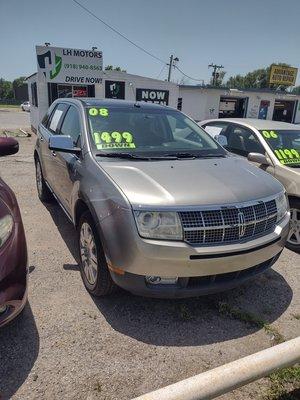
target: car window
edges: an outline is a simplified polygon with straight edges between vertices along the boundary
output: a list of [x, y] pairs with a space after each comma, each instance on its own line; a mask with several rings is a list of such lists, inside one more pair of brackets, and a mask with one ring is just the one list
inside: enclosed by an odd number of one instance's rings
[[229, 123], [223, 122], [214, 121], [206, 124], [203, 127], [208, 134], [213, 137], [214, 137], [221, 134], [222, 135], [224, 135], [225, 131], [226, 131], [228, 126], [229, 126]]
[[61, 127], [60, 130], [60, 134], [65, 135], [72, 137], [74, 144], [77, 144], [81, 133], [80, 119], [78, 110], [73, 106], [70, 106], [66, 114]]
[[50, 118], [48, 122], [48, 126], [49, 130], [53, 133], [57, 133], [57, 129], [64, 113], [68, 106], [66, 105], [68, 104], [61, 103], [59, 104], [58, 104], [52, 113]]
[[143, 155], [163, 155], [187, 151], [198, 156], [209, 154], [226, 154], [222, 148], [197, 124], [179, 111], [166, 109], [162, 109], [127, 108], [105, 108], [89, 107], [87, 111], [90, 131], [94, 147], [98, 150], [113, 150], [117, 152], [126, 149], [135, 152], [143, 153]]
[[264, 148], [258, 139], [253, 131], [247, 128], [237, 125], [233, 125], [227, 135], [227, 139], [228, 143], [226, 149], [232, 152], [243, 156], [247, 156], [250, 152], [254, 152], [258, 153], [265, 154]]

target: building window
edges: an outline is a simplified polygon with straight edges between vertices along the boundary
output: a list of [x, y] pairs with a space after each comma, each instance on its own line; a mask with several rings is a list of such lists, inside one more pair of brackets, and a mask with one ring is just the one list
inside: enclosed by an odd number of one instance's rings
[[31, 101], [33, 106], [38, 107], [38, 103], [37, 88], [37, 83], [35, 82], [31, 84], [31, 93], [32, 101]]
[[88, 95], [88, 90], [87, 86], [79, 85], [62, 85], [58, 84], [58, 98], [63, 98], [82, 97], [87, 97]]
[[182, 105], [183, 99], [182, 98], [178, 98], [177, 109], [181, 111], [182, 109]]

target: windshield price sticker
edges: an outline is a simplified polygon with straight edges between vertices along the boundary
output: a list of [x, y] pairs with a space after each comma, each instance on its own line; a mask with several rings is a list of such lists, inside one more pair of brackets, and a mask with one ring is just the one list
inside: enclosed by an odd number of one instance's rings
[[267, 139], [274, 139], [278, 138], [278, 136], [275, 131], [272, 130], [270, 131], [263, 130], [262, 133], [263, 136]]
[[134, 142], [133, 141], [133, 135], [129, 132], [125, 132], [127, 131], [122, 132], [114, 131], [110, 133], [110, 132], [105, 131], [103, 132], [94, 132], [93, 137], [94, 137], [94, 141], [98, 149], [121, 148], [134, 148], [136, 147]]
[[89, 111], [89, 115], [95, 117], [93, 116], [98, 116], [98, 115], [103, 117], [107, 117], [109, 116], [109, 112], [107, 108], [90, 108]]
[[274, 152], [279, 161], [283, 164], [289, 164], [296, 163], [300, 163], [300, 153], [295, 149], [289, 149], [285, 148], [287, 149], [280, 149], [274, 150]]

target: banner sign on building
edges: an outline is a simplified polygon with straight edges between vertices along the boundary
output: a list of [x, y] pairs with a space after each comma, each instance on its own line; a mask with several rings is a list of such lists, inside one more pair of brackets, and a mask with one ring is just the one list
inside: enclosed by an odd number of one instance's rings
[[82, 84], [93, 84], [103, 82], [100, 76], [103, 66], [103, 59], [101, 51], [64, 48], [45, 46], [36, 46], [38, 74], [43, 74], [45, 77], [47, 82], [59, 83]]
[[106, 98], [115, 99], [125, 99], [125, 82], [123, 81], [114, 81], [106, 80], [105, 83], [105, 96]]
[[259, 109], [258, 118], [258, 119], [262, 119], [266, 120], [267, 119], [267, 115], [270, 104], [270, 101], [266, 100], [261, 100]]
[[272, 65], [271, 67], [269, 84], [275, 84], [289, 86], [294, 86], [296, 81], [298, 69], [293, 67], [288, 67], [276, 65]]
[[169, 92], [168, 90], [148, 89], [136, 89], [136, 100], [139, 101], [150, 102], [158, 104], [167, 105], [168, 105], [169, 99]]

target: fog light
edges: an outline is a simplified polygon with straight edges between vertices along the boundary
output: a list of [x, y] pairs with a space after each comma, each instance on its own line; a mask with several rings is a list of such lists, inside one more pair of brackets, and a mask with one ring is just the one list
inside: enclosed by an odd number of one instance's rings
[[8, 307], [7, 305], [1, 305], [0, 308], [0, 315], [5, 313], [7, 311]]
[[146, 283], [154, 285], [161, 284], [169, 285], [176, 284], [178, 280], [178, 277], [169, 277], [151, 276], [147, 276], [145, 277]]

